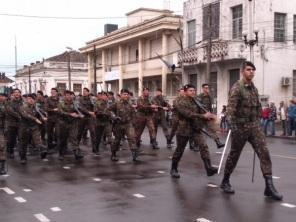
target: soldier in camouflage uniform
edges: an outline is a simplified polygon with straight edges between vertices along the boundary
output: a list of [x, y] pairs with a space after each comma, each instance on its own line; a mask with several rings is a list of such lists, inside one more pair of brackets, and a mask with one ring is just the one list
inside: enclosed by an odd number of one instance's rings
[[283, 196], [278, 193], [273, 185], [272, 176], [272, 165], [269, 152], [266, 143], [265, 137], [260, 128], [261, 106], [257, 89], [252, 81], [256, 69], [253, 63], [247, 61], [242, 64], [241, 74], [243, 78], [234, 84], [230, 92], [227, 109], [227, 117], [229, 121], [232, 135], [231, 144], [231, 149], [226, 162], [224, 173], [224, 177], [220, 186], [225, 193], [233, 194], [234, 192], [229, 180], [231, 174], [236, 166], [241, 153], [244, 146], [247, 141], [251, 144], [260, 161], [261, 170], [265, 179], [266, 185], [264, 195], [275, 200], [282, 200]]
[[6, 142], [4, 133], [5, 129], [5, 105], [7, 98], [5, 94], [0, 94], [0, 175], [3, 175], [7, 173], [6, 166]]
[[[209, 84], [205, 83], [203, 84], [202, 85], [202, 93], [198, 95], [198, 97], [203, 105], [204, 105], [205, 109], [210, 112], [213, 113], [212, 103], [212, 99], [209, 93]], [[217, 131], [215, 123], [215, 120], [210, 120], [212, 121], [207, 121], [205, 127], [208, 133], [211, 137], [216, 142], [217, 148], [221, 148], [225, 146], [224, 145], [223, 142], [222, 144], [216, 132]]]
[[99, 147], [102, 139], [104, 135], [106, 135], [107, 141], [111, 146], [112, 142], [112, 132], [111, 117], [111, 113], [109, 109], [108, 102], [108, 96], [106, 92], [101, 92], [101, 95], [98, 99], [95, 106], [96, 124], [96, 142], [95, 146], [94, 153], [99, 154]]
[[[37, 107], [44, 117], [47, 117], [47, 114], [45, 112], [45, 99], [42, 91], [37, 91], [36, 104]], [[39, 125], [40, 130], [41, 138], [44, 144], [45, 144], [46, 140], [45, 135], [46, 137], [46, 122], [42, 120], [42, 117], [41, 119], [39, 119], [43, 122], [41, 123], [43, 124]]]
[[22, 105], [21, 91], [18, 89], [14, 89], [10, 100], [8, 101], [7, 102], [5, 107], [6, 113], [5, 121], [6, 133], [5, 132], [7, 143], [7, 150], [9, 158], [13, 159], [14, 157], [14, 149], [16, 145], [18, 134], [20, 121], [21, 117], [19, 113], [20, 106]]
[[164, 134], [167, 140], [167, 147], [170, 148], [171, 148], [171, 141], [169, 135], [166, 117], [166, 113], [164, 113], [170, 109], [170, 105], [165, 100], [162, 94], [162, 90], [157, 88], [156, 95], [153, 99], [153, 105], [154, 103], [157, 107], [155, 110], [153, 118], [154, 122], [155, 130], [156, 137], [157, 137], [157, 133], [158, 125], [161, 125]]
[[[28, 93], [26, 101], [20, 108], [19, 112], [21, 117], [20, 123], [19, 136], [19, 153], [21, 161], [21, 164], [26, 164], [27, 160], [26, 155], [27, 151], [27, 147], [29, 143], [31, 138], [33, 143], [40, 151], [40, 155], [43, 160], [46, 156], [47, 154], [46, 147], [42, 144], [41, 137], [39, 127], [42, 123], [38, 118], [37, 119], [38, 115], [35, 105], [35, 99], [33, 95]], [[47, 119], [43, 119], [44, 122]]]
[[56, 144], [57, 140], [57, 136], [58, 114], [58, 109], [59, 99], [58, 92], [56, 88], [52, 88], [51, 91], [51, 96], [46, 99], [45, 107], [45, 111], [47, 114], [48, 119], [47, 122], [46, 126], [47, 134], [47, 141], [48, 151], [51, 152], [54, 148]]
[[138, 153], [138, 149], [135, 143], [135, 133], [134, 128], [132, 123], [135, 115], [135, 112], [133, 107], [129, 101], [129, 91], [125, 89], [122, 89], [121, 92], [120, 96], [120, 100], [118, 101], [110, 107], [110, 109], [115, 116], [116, 121], [115, 122], [115, 139], [111, 147], [111, 153], [112, 151], [111, 160], [114, 161], [118, 161], [118, 159], [116, 155], [116, 153], [119, 149], [121, 139], [126, 135], [127, 137], [128, 142], [130, 150], [131, 150], [132, 154], [133, 161], [137, 160]]
[[157, 108], [157, 106], [153, 104], [153, 102], [149, 96], [149, 89], [144, 87], [143, 91], [143, 95], [138, 98], [137, 103], [137, 113], [135, 122], [136, 142], [136, 143], [138, 147], [140, 146], [141, 136], [144, 130], [145, 126], [148, 128], [150, 137], [151, 144], [154, 150], [155, 149], [159, 149], [156, 141], [156, 137], [155, 128], [153, 120], [153, 110]]
[[72, 96], [72, 92], [71, 92], [67, 90], [65, 92], [64, 101], [61, 101], [58, 105], [58, 116], [59, 114], [58, 123], [57, 137], [58, 141], [59, 157], [60, 160], [63, 160], [66, 150], [68, 138], [72, 148], [76, 161], [83, 158], [79, 145], [77, 138], [78, 128], [78, 121], [81, 117], [78, 112], [74, 105], [73, 99]]
[[217, 173], [217, 168], [212, 167], [210, 159], [210, 156], [206, 142], [200, 130], [202, 129], [205, 123], [203, 122], [213, 118], [213, 114], [209, 113], [203, 113], [201, 109], [195, 103], [193, 99], [196, 93], [195, 86], [190, 84], [184, 85], [185, 96], [179, 99], [176, 105], [176, 110], [178, 114], [179, 124], [176, 135], [177, 135], [177, 147], [173, 155], [172, 161], [171, 174], [172, 178], [180, 178], [178, 171], [178, 164], [182, 156], [187, 143], [193, 134], [194, 141], [199, 144], [201, 157], [204, 163], [207, 175], [211, 176]]
[[79, 105], [80, 111], [84, 114], [84, 118], [83, 118], [79, 121], [78, 130], [78, 142], [79, 144], [81, 140], [85, 131], [88, 130], [89, 130], [91, 138], [92, 145], [92, 149], [94, 152], [95, 148], [95, 122], [94, 105], [89, 94], [89, 90], [88, 88], [84, 88], [83, 90], [83, 94], [80, 98], [79, 101]]

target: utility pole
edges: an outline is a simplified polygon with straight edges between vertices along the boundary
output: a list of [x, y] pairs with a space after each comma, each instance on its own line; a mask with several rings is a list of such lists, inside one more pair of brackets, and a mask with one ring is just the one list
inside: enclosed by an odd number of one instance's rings
[[208, 11], [209, 27], [209, 34], [207, 46], [207, 62], [206, 69], [205, 82], [208, 83], [209, 83], [210, 79], [211, 67], [211, 63], [212, 45], [212, 3], [210, 3]]
[[67, 58], [68, 72], [68, 83], [69, 87], [68, 87], [71, 92], [71, 70], [70, 57], [70, 53], [68, 50], [67, 54]]
[[93, 66], [94, 78], [94, 90], [93, 88], [94, 92], [94, 95], [98, 94], [97, 93], [97, 69], [96, 65], [97, 59], [96, 51], [96, 47], [94, 44], [93, 51], [93, 60], [94, 58], [93, 62]]
[[15, 76], [17, 73], [17, 44], [16, 35], [15, 38]]
[[29, 80], [28, 79], [29, 83], [29, 92], [31, 95], [31, 67], [29, 66], [28, 70], [28, 74]]

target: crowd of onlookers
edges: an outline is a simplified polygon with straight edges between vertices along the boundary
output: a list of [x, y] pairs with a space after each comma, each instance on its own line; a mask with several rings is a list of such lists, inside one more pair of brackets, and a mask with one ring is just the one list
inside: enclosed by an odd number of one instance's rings
[[[287, 104], [283, 101], [281, 101], [278, 108], [276, 106], [274, 102], [271, 102], [262, 108], [261, 125], [265, 135], [268, 136], [276, 136], [276, 123], [278, 122], [280, 123], [281, 131], [280, 136], [296, 136], [296, 98], [290, 100], [289, 104]], [[226, 106], [224, 105], [220, 114], [220, 129], [222, 133], [228, 131], [228, 127], [226, 115]]]

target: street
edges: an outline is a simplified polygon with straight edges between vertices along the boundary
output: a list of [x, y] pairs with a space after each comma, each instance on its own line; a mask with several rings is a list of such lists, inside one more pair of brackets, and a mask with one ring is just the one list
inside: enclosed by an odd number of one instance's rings
[[[36, 221], [79, 222], [112, 222], [116, 221], [125, 222], [188, 222], [192, 221], [243, 222], [255, 221], [282, 222], [295, 221], [296, 209], [295, 176], [296, 164], [295, 140], [272, 138], [267, 139], [269, 148], [272, 156], [274, 183], [279, 192], [284, 195], [284, 201], [276, 202], [263, 197], [264, 183], [259, 166], [258, 158], [256, 159], [255, 182], [251, 183], [253, 152], [249, 144], [245, 147], [236, 169], [231, 178], [231, 183], [236, 191], [235, 195], [228, 195], [221, 192], [217, 186], [220, 184], [223, 174], [207, 177], [199, 153], [194, 152], [187, 149], [180, 163], [179, 170], [181, 179], [172, 179], [169, 174], [170, 167], [173, 150], [168, 150], [165, 145], [165, 139], [161, 139], [163, 130], [159, 130], [158, 139], [160, 150], [152, 150], [150, 146], [147, 131], [144, 132], [142, 148], [144, 152], [139, 158], [139, 163], [132, 162], [129, 150], [122, 150], [119, 154], [119, 162], [111, 162], [109, 149], [102, 150], [101, 156], [93, 156], [90, 147], [82, 146], [86, 155], [83, 161], [75, 161], [73, 156], [69, 155], [63, 162], [59, 161], [56, 154], [49, 156], [47, 161], [40, 160], [38, 156], [29, 156], [27, 166], [20, 165], [18, 158], [9, 162], [8, 176], [0, 176], [0, 222], [32, 222]], [[213, 164], [218, 166], [222, 150], [217, 150], [213, 142], [208, 140]], [[126, 141], [123, 147], [127, 146]]]

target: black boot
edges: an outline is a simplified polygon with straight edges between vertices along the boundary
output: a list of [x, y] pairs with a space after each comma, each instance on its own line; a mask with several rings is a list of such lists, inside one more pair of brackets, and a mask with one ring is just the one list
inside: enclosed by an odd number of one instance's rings
[[226, 145], [222, 143], [218, 137], [216, 140], [215, 138], [216, 146], [217, 144], [217, 149], [219, 149], [225, 146]]
[[45, 145], [44, 147], [43, 143], [40, 147], [39, 145], [40, 155], [41, 159], [45, 159], [47, 155], [47, 149]]
[[214, 176], [212, 175], [217, 174], [218, 170], [217, 168], [212, 166], [211, 163], [210, 159], [204, 159], [203, 162], [204, 160], [204, 164], [207, 174], [207, 176]]
[[74, 153], [75, 159], [77, 160], [79, 160], [85, 157], [83, 156], [80, 149], [79, 148], [73, 151]]
[[171, 136], [166, 136], [167, 140], [167, 147], [168, 149], [172, 149], [172, 141], [170, 137]]
[[274, 200], [279, 200], [280, 202], [283, 198], [283, 196], [282, 195], [278, 193], [273, 184], [272, 176], [270, 175], [266, 175], [265, 177], [264, 175], [266, 185], [264, 193], [265, 196], [270, 198]]
[[235, 192], [231, 185], [229, 180], [230, 178], [230, 174], [224, 174], [224, 176], [221, 184], [220, 187], [223, 191], [224, 192], [228, 194], [234, 194]]
[[95, 143], [92, 147], [92, 152], [96, 155], [100, 155], [99, 150], [99, 146], [96, 144]]
[[179, 174], [177, 169], [178, 165], [178, 162], [174, 161], [172, 161], [171, 169], [170, 173], [172, 178], [180, 178], [180, 174]]
[[115, 162], [119, 160], [117, 156], [116, 155], [116, 151], [112, 151], [111, 157], [111, 161], [114, 161]]
[[134, 150], [130, 151], [132, 152], [132, 158], [135, 163], [137, 160], [138, 154], [138, 150]]
[[158, 145], [156, 141], [156, 139], [151, 139], [151, 144], [153, 149], [159, 149]]
[[5, 163], [7, 162], [5, 160], [1, 160], [0, 163], [0, 175], [4, 175], [7, 174], [6, 165]]

